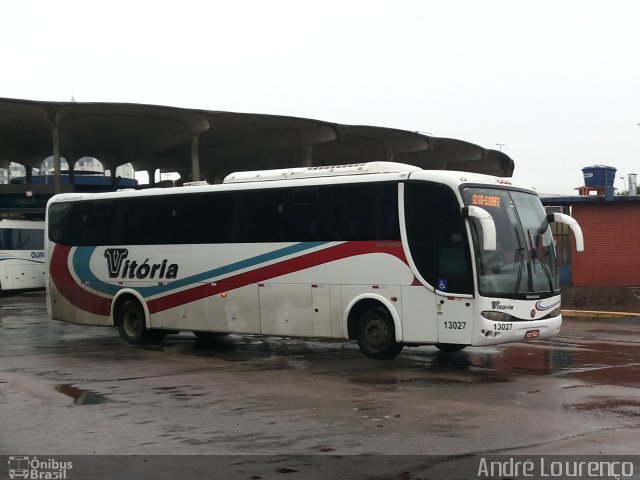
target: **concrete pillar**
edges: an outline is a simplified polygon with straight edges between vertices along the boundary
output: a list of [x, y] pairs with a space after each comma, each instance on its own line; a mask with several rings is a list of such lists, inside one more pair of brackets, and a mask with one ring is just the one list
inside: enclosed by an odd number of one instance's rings
[[302, 156], [302, 165], [300, 166], [307, 167], [312, 167], [313, 165], [313, 150], [314, 144], [309, 144], [311, 145], [303, 146], [302, 149], [303, 149]]
[[25, 165], [26, 177], [26, 188], [29, 192], [32, 188], [32, 167], [27, 165]]
[[66, 163], [68, 163], [69, 174], [69, 182], [71, 190], [71, 191], [75, 192], [75, 165], [77, 162], [77, 160], [73, 161], [70, 160]]
[[148, 169], [147, 171], [148, 177], [148, 181], [150, 186], [152, 187], [156, 185], [155, 178], [155, 173], [156, 169]]
[[59, 131], [59, 127], [57, 123], [53, 121], [52, 126], [52, 138], [53, 148], [54, 170], [54, 193], [62, 193], [61, 182], [61, 165], [60, 154]]
[[191, 149], [192, 177], [192, 181], [200, 181], [200, 174], [199, 151], [199, 134], [192, 134], [191, 141]]

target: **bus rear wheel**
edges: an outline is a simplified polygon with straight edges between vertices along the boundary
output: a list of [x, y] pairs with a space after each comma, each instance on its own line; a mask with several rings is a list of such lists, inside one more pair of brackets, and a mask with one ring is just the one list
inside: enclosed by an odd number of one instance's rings
[[382, 359], [388, 359], [396, 357], [403, 348], [402, 344], [397, 343], [395, 339], [395, 328], [389, 312], [384, 307], [375, 307], [364, 312], [359, 321], [357, 339], [359, 347], [363, 354], [369, 358]]
[[134, 345], [140, 345], [150, 341], [161, 341], [166, 334], [166, 332], [149, 330], [146, 328], [145, 315], [142, 307], [137, 300], [126, 299], [118, 309], [117, 324], [118, 331], [121, 338], [128, 343]]

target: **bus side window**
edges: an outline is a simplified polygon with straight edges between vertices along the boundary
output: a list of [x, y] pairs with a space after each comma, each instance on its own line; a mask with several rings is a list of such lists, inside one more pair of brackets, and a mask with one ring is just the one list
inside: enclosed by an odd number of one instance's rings
[[207, 195], [206, 212], [199, 212], [206, 220], [209, 225], [208, 230], [211, 236], [209, 240], [213, 243], [228, 243], [233, 241], [233, 225], [237, 202], [237, 196], [233, 193], [215, 193]]
[[318, 207], [319, 197], [319, 192], [317, 187], [306, 187], [288, 190], [281, 208], [283, 217], [281, 237], [285, 239], [289, 238], [293, 241], [318, 241], [319, 213]]
[[265, 189], [261, 190], [237, 192], [235, 200], [239, 202], [236, 206], [236, 220], [239, 225], [238, 238], [235, 240], [241, 243], [260, 243], [278, 241], [280, 236], [282, 218], [279, 214], [279, 205], [281, 205], [280, 195], [280, 191], [276, 189]]
[[319, 188], [318, 227], [318, 240], [345, 240], [352, 241], [375, 240], [396, 240], [400, 238], [397, 210], [397, 183], [384, 183], [327, 186]]
[[92, 202], [92, 207], [89, 213], [89, 217], [87, 221], [87, 229], [90, 232], [86, 232], [87, 237], [87, 243], [93, 245], [99, 245], [111, 243], [111, 232], [113, 231], [110, 219], [111, 219], [111, 200], [103, 200], [101, 201]]
[[182, 244], [194, 244], [227, 243], [231, 242], [233, 237], [234, 193], [222, 192], [211, 192], [207, 193], [175, 195], [170, 198], [166, 207], [167, 217], [166, 225], [167, 229], [166, 237], [167, 243]]
[[43, 231], [35, 229], [20, 229], [20, 241], [21, 249], [30, 250], [40, 250], [44, 249], [44, 244]]
[[14, 229], [8, 228], [2, 230], [0, 240], [0, 248], [4, 249], [11, 250], [15, 249], [14, 244]]
[[374, 200], [377, 206], [375, 209], [376, 216], [374, 220], [377, 240], [399, 240], [400, 236], [398, 214], [397, 189], [397, 184], [381, 184], [378, 189], [377, 196]]
[[167, 207], [167, 219], [166, 223], [167, 233], [167, 241], [172, 244], [203, 243], [207, 233], [202, 227], [207, 224], [203, 204], [204, 197], [196, 195], [177, 195], [172, 196]]
[[128, 243], [134, 245], [167, 244], [171, 243], [172, 213], [171, 206], [168, 198], [164, 197], [138, 197], [134, 198], [130, 198], [125, 201], [126, 214], [125, 229], [127, 233]]

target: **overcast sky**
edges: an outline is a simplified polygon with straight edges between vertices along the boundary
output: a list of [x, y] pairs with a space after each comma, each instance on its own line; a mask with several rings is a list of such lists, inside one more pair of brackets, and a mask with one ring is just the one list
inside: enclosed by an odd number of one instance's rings
[[494, 0], [356, 1], [344, 0], [192, 1], [38, 1], [22, 0], [0, 4], [0, 66], [0, 97], [55, 101], [84, 101], [131, 102], [228, 111], [290, 115], [336, 122], [399, 128], [466, 140], [488, 148], [501, 148], [516, 162], [515, 177], [542, 192], [570, 193], [583, 183], [581, 168], [600, 163], [618, 168], [617, 177], [640, 171], [640, 3], [635, 0]]

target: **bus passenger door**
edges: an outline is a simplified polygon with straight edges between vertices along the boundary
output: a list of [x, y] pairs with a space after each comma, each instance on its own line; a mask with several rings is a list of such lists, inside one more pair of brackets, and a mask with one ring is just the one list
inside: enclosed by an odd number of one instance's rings
[[436, 303], [436, 310], [438, 322], [438, 343], [461, 344], [471, 344], [472, 330], [473, 311], [471, 299], [467, 298], [451, 296], [438, 295]]
[[438, 343], [471, 344], [473, 312], [472, 304], [473, 280], [469, 246], [461, 217], [456, 215], [441, 218], [437, 228], [436, 245], [436, 259], [434, 263], [436, 267], [435, 289], [436, 297], [436, 313], [438, 320]]

